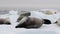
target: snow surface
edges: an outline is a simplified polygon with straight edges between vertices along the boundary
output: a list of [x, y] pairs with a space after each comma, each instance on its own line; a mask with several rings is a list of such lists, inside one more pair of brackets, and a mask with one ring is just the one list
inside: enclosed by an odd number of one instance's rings
[[[11, 10], [9, 14], [5, 14], [5, 15], [0, 15], [1, 17], [0, 18], [7, 18], [8, 17], [9, 18], [12, 24], [11, 25], [0, 25], [0, 34], [60, 34], [60, 27], [55, 24], [50, 24], [50, 25], [43, 24], [41, 28], [38, 28], [38, 29], [24, 29], [24, 28], [15, 28], [16, 25], [18, 24], [16, 21], [18, 17], [18, 15], [17, 15], [17, 11]], [[41, 17], [45, 18], [44, 17], [47, 18], [47, 17], [50, 17], [48, 19], [50, 19], [53, 22], [52, 19], [55, 20], [55, 18], [58, 18], [59, 17], [59, 14], [55, 15], [55, 16], [54, 15], [52, 16], [52, 15], [48, 16], [46, 15], [44, 16], [44, 14], [37, 12], [34, 13], [34, 10], [33, 13], [31, 11], [32, 15], [31, 16], [35, 16], [35, 17], [41, 18], [39, 17], [39, 14], [41, 15]], [[42, 16], [43, 15], [43, 16]], [[4, 17], [3, 17], [4, 16]], [[46, 17], [47, 16], [47, 17]], [[54, 16], [54, 17], [53, 16]], [[57, 17], [56, 17], [57, 16]]]
[[60, 16], [60, 13], [55, 14], [51, 15], [47, 15], [41, 12], [35, 11], [31, 11], [31, 16], [40, 18], [44, 19], [48, 19], [53, 23], [57, 21], [58, 18], [59, 20]]

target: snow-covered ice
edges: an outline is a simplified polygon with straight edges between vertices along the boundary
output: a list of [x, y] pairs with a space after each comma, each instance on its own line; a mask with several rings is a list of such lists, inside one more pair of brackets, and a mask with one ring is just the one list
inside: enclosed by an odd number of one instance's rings
[[57, 21], [58, 18], [59, 20], [60, 16], [60, 13], [55, 14], [51, 15], [47, 15], [41, 12], [35, 11], [31, 11], [31, 16], [32, 16], [44, 19], [48, 19], [53, 23]]
[[[1, 15], [0, 16], [3, 18], [8, 17], [10, 18], [11, 24], [12, 25], [0, 25], [0, 34], [60, 34], [60, 27], [59, 26], [55, 24], [51, 24], [49, 25], [43, 24], [41, 28], [37, 29], [29, 29], [19, 28], [15, 28], [15, 27], [18, 23], [16, 21], [18, 17], [17, 12], [17, 11], [12, 10], [12, 12], [11, 10], [9, 14]], [[52, 16], [53, 15], [49, 16], [45, 15], [41, 13], [40, 14], [43, 19], [45, 17], [51, 20], [53, 22], [52, 20], [56, 19], [54, 18], [58, 19], [59, 15], [59, 14], [54, 15]], [[31, 16], [35, 16], [36, 18], [36, 15], [39, 19], [40, 18], [39, 13], [40, 12], [34, 12], [34, 14], [33, 12]], [[42, 15], [43, 15], [43, 16], [42, 17]], [[4, 16], [5, 17], [3, 17], [3, 16]], [[56, 16], [57, 16], [57, 17], [56, 18]], [[48, 18], [48, 17], [49, 17], [50, 18]]]

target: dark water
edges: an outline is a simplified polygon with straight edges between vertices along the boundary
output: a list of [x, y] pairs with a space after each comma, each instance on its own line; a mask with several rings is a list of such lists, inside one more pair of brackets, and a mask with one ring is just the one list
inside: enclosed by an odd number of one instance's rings
[[10, 12], [6, 10], [0, 10], [0, 15], [3, 14], [8, 14]]

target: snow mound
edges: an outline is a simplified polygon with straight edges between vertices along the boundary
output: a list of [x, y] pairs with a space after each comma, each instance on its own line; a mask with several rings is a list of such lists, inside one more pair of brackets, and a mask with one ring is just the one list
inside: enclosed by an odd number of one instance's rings
[[41, 12], [35, 11], [31, 11], [31, 16], [44, 19], [48, 19], [53, 23], [57, 21], [58, 18], [59, 20], [60, 16], [60, 13], [51, 15], [47, 15]]

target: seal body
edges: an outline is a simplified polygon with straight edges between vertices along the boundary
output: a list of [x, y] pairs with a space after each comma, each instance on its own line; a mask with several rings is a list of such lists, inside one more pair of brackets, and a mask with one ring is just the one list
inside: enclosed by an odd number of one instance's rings
[[11, 24], [9, 20], [8, 19], [0, 18], [0, 24], [9, 24], [10, 25]]
[[42, 25], [44, 21], [41, 19], [34, 17], [25, 17], [19, 22], [21, 23], [17, 25], [16, 28], [40, 28]]

